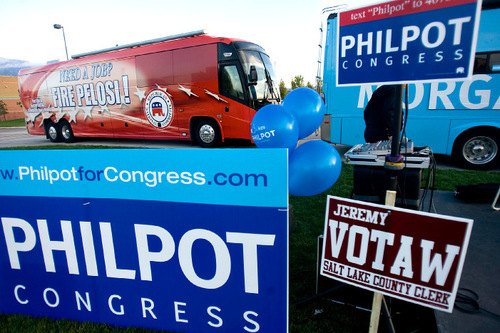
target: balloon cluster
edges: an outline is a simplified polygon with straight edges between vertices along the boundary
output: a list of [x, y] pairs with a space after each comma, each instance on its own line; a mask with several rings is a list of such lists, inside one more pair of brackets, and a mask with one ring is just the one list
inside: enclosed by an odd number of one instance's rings
[[297, 147], [298, 141], [307, 137], [316, 131], [323, 121], [325, 108], [322, 98], [318, 93], [309, 88], [299, 88], [290, 92], [284, 99], [282, 105], [266, 105], [259, 110], [254, 117], [251, 124], [251, 135], [258, 148], [289, 148], [289, 193], [298, 196], [310, 196], [326, 191], [337, 181], [341, 170], [341, 159], [339, 154], [333, 146], [321, 140], [313, 140], [305, 142]]

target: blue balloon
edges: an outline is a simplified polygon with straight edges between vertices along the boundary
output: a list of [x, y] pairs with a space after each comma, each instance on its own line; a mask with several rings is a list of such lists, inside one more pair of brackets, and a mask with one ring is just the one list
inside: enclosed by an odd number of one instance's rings
[[298, 141], [298, 127], [295, 119], [292, 114], [285, 109], [282, 105], [270, 104], [261, 108], [255, 115], [251, 124], [251, 135], [258, 148], [287, 148], [291, 150], [295, 149]]
[[309, 196], [318, 194], [327, 190], [336, 183], [340, 174], [342, 165], [341, 158], [337, 150], [331, 145], [324, 141], [318, 140], [312, 140], [304, 143], [295, 149], [295, 151], [290, 155], [289, 162], [289, 193], [298, 196]]
[[304, 87], [293, 90], [285, 96], [282, 104], [287, 110], [293, 114], [298, 123], [299, 129], [299, 140], [307, 137], [316, 131], [320, 126], [323, 120], [325, 113], [325, 106], [322, 97], [315, 91], [309, 88]]

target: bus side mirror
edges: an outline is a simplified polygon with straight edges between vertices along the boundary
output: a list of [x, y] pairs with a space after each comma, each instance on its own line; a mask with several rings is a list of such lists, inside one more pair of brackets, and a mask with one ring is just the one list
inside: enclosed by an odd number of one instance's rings
[[249, 85], [256, 85], [257, 83], [258, 78], [257, 73], [256, 67], [253, 65], [251, 66], [250, 66], [249, 83]]

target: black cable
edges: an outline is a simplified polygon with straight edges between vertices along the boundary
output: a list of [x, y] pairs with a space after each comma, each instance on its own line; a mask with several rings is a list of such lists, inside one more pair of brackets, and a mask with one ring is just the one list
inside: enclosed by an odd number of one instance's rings
[[461, 312], [470, 313], [476, 313], [480, 311], [480, 307], [478, 302], [479, 298], [478, 294], [471, 290], [463, 288], [459, 288], [455, 301], [455, 308]]
[[428, 170], [427, 177], [419, 206], [419, 211], [424, 211], [425, 204], [425, 200], [429, 191], [431, 192], [428, 211], [431, 212], [433, 202], [433, 198], [435, 186], [435, 182], [437, 167], [435, 158], [431, 149], [429, 148], [429, 154], [430, 162]]
[[[400, 143], [402, 139], [402, 138], [406, 136], [406, 127], [409, 111], [409, 87], [410, 86], [406, 85], [405, 92], [405, 113], [403, 116], [403, 123], [401, 133], [400, 139], [401, 138]], [[407, 141], [406, 143], [406, 150], [407, 148]]]
[[437, 169], [437, 164], [434, 156], [432, 150], [430, 152], [431, 160], [432, 178], [431, 195], [429, 203], [429, 207], [428, 212], [431, 212], [431, 209], [433, 205], [433, 199], [435, 188], [435, 184]]
[[341, 284], [322, 292], [318, 293], [317, 294], [306, 298], [301, 300], [294, 303], [295, 306], [298, 306], [309, 302], [320, 298], [333, 292], [336, 291], [336, 290], [346, 286], [346, 284], [345, 283], [341, 283]]
[[431, 167], [430, 165], [427, 174], [427, 176], [424, 188], [419, 206], [419, 210], [422, 211], [424, 211], [425, 204], [425, 200], [429, 189], [429, 186], [431, 174]]
[[[407, 138], [404, 143], [404, 165], [403, 169], [402, 176], [403, 183], [401, 188], [398, 180], [396, 191], [400, 193], [401, 201], [401, 207], [407, 207], [406, 200], [406, 174], [407, 164], [408, 142]], [[408, 91], [409, 87], [406, 84], [405, 92], [404, 105], [405, 103], [403, 118], [403, 122], [400, 137], [400, 143], [403, 143], [403, 140], [406, 136], [406, 127], [409, 110], [409, 95]], [[401, 148], [399, 152], [401, 154]]]
[[477, 314], [483, 312], [495, 319], [500, 320], [500, 315], [492, 312], [488, 310], [481, 308], [479, 304], [479, 295], [475, 292], [469, 289], [465, 288], [459, 288], [455, 301], [455, 308], [460, 311], [466, 313], [473, 314]]

